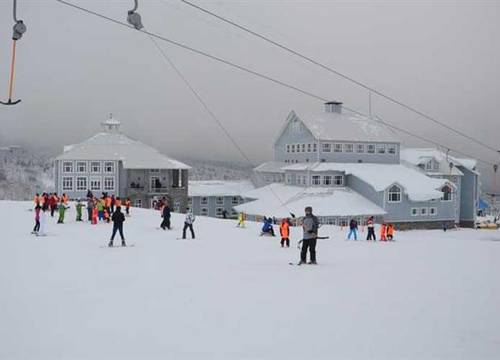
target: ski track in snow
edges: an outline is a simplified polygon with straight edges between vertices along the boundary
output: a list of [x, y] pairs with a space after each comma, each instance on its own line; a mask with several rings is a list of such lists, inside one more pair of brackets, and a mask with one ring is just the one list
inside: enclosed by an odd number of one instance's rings
[[417, 231], [396, 233], [396, 243], [345, 242], [345, 232], [333, 227], [321, 227], [321, 235], [330, 235], [332, 239], [318, 241], [318, 266], [288, 266], [289, 261], [298, 261], [297, 241], [300, 237], [299, 229], [293, 229], [291, 248], [281, 249], [278, 238], [258, 237], [260, 224], [248, 223], [246, 229], [235, 228], [235, 221], [197, 217], [195, 224], [196, 240], [175, 241], [181, 235], [183, 216], [174, 214], [172, 222], [176, 229], [171, 231], [156, 231], [161, 220], [159, 212], [134, 208], [124, 227], [126, 240], [136, 246], [115, 251], [100, 248], [110, 239], [110, 224], [75, 223], [74, 206], [66, 213], [67, 224], [58, 225], [49, 217], [46, 238], [30, 235], [33, 224], [31, 203], [1, 201], [0, 216], [3, 220], [0, 257], [0, 359], [496, 359], [500, 358], [500, 282], [500, 233], [495, 231]]

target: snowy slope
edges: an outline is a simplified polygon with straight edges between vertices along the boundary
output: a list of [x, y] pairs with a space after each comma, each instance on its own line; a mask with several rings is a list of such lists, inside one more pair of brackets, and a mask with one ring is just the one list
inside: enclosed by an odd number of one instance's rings
[[259, 224], [249, 224], [248, 229], [237, 229], [233, 221], [198, 218], [195, 224], [199, 240], [177, 240], [182, 220], [177, 214], [173, 216], [174, 231], [155, 230], [160, 220], [157, 211], [135, 209], [125, 225], [126, 238], [136, 247], [114, 249], [100, 248], [108, 239], [110, 227], [104, 224], [93, 226], [86, 223], [74, 223], [74, 209], [68, 215], [68, 223], [63, 225], [50, 224], [47, 238], [36, 238], [29, 234], [32, 224], [31, 203], [0, 202], [0, 216], [3, 226], [0, 253], [0, 359], [496, 359], [500, 358], [499, 311], [500, 233], [474, 230], [448, 231], [420, 231], [397, 233], [396, 243], [345, 242], [345, 231], [331, 227], [321, 229], [322, 235], [330, 235], [333, 239], [319, 241], [319, 266], [289, 267], [288, 262], [297, 258], [296, 242], [300, 235], [294, 230], [291, 249], [281, 249], [276, 238], [258, 238]]

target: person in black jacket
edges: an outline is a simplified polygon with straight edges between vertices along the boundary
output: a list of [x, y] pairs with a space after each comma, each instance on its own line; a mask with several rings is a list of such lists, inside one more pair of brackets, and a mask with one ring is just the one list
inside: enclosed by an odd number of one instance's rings
[[162, 212], [162, 216], [163, 220], [160, 226], [164, 231], [166, 228], [170, 230], [170, 226], [171, 211], [169, 206], [167, 202], [163, 207]]
[[123, 213], [121, 211], [121, 206], [117, 206], [111, 218], [113, 222], [113, 228], [112, 235], [110, 241], [108, 245], [109, 247], [113, 247], [113, 241], [117, 231], [119, 231], [122, 242], [121, 243], [122, 246], [126, 246], [126, 245], [123, 233], [123, 222], [125, 221], [125, 217]]

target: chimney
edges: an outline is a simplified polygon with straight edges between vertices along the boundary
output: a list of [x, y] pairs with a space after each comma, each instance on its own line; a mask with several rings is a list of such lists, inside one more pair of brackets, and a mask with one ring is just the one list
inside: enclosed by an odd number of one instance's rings
[[119, 133], [120, 131], [120, 121], [117, 120], [113, 118], [113, 114], [111, 113], [106, 121], [102, 122], [101, 125], [104, 131], [108, 132], [109, 133]]
[[329, 101], [331, 102], [327, 102], [323, 105], [325, 105], [325, 112], [330, 113], [341, 113], [342, 111], [342, 102], [334, 101]]

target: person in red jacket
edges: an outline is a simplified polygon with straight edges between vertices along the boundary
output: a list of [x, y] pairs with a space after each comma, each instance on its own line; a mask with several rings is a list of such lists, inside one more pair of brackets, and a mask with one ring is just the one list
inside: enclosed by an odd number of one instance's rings
[[289, 233], [290, 235], [290, 223], [288, 218], [286, 218], [282, 220], [280, 227], [281, 243], [281, 247], [284, 247], [286, 243], [286, 247], [290, 247]]
[[51, 217], [54, 217], [54, 214], [57, 209], [57, 206], [59, 199], [57, 195], [57, 193], [53, 193], [49, 198], [49, 204], [51, 215]]

